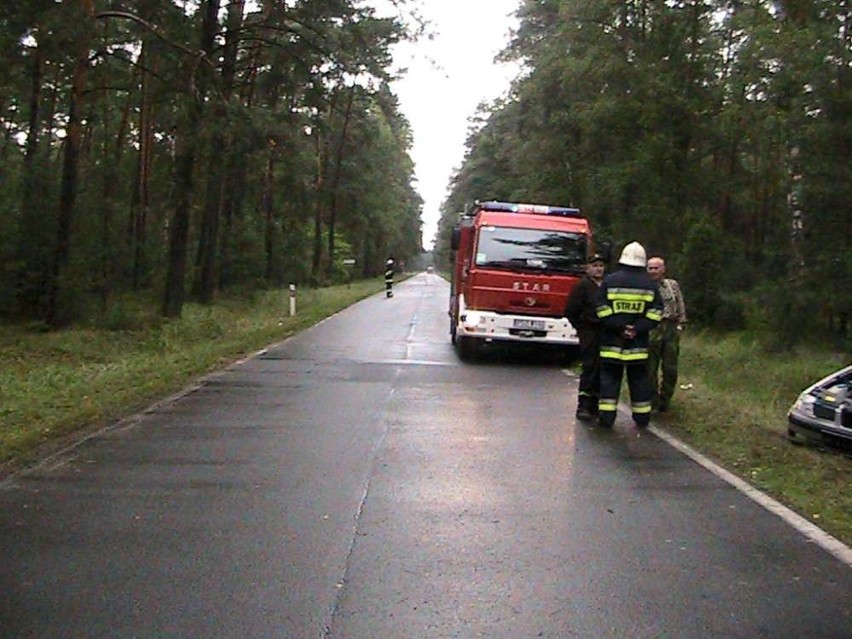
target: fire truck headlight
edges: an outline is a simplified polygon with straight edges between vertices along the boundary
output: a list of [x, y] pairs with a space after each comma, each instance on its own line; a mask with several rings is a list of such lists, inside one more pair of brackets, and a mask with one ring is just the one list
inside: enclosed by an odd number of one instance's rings
[[480, 313], [468, 311], [461, 318], [464, 325], [467, 330], [475, 330], [480, 324], [484, 323], [484, 317]]

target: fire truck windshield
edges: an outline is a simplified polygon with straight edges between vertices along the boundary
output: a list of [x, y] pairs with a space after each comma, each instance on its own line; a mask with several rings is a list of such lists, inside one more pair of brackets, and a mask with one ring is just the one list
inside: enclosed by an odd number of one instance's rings
[[546, 272], [565, 272], [579, 275], [584, 272], [586, 252], [586, 238], [584, 234], [543, 230], [484, 226], [480, 229], [475, 264], [479, 266], [515, 270], [536, 270]]

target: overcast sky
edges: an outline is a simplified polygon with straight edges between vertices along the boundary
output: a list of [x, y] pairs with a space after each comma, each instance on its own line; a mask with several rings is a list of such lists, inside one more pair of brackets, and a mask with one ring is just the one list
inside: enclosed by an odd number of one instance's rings
[[[518, 22], [511, 16], [518, 7], [519, 0], [423, 0], [422, 13], [431, 23], [436, 38], [413, 45], [400, 45], [394, 54], [398, 65], [410, 69], [406, 78], [394, 84], [402, 109], [412, 126], [414, 138], [412, 157], [415, 163], [418, 191], [424, 200], [423, 217], [423, 241], [426, 248], [431, 248], [440, 215], [439, 209], [448, 192], [449, 178], [462, 163], [469, 118], [475, 114], [477, 105], [483, 101], [489, 101], [504, 94], [516, 72], [514, 66], [494, 64], [494, 56], [508, 44], [509, 32]], [[470, 194], [475, 197], [485, 194]]]

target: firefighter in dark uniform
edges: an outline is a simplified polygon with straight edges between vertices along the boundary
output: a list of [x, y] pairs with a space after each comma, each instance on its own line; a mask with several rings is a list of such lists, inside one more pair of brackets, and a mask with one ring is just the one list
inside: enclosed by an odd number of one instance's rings
[[394, 261], [393, 257], [388, 257], [385, 264], [385, 269], [384, 276], [386, 291], [386, 297], [389, 298], [393, 297], [392, 287], [393, 285], [394, 265]]
[[662, 319], [663, 302], [657, 286], [646, 274], [646, 253], [644, 247], [636, 241], [625, 246], [619, 259], [620, 269], [605, 278], [598, 291], [597, 315], [602, 324], [600, 340], [601, 375], [598, 422], [601, 426], [611, 427], [615, 420], [622, 379], [626, 372], [633, 419], [638, 427], [645, 427], [650, 423], [652, 391], [648, 375], [649, 333]]
[[577, 331], [582, 365], [578, 389], [577, 420], [591, 420], [598, 412], [598, 406], [600, 379], [599, 339], [601, 323], [597, 315], [597, 292], [604, 276], [606, 261], [602, 255], [596, 253], [588, 261], [585, 275], [571, 291], [566, 306], [565, 315]]

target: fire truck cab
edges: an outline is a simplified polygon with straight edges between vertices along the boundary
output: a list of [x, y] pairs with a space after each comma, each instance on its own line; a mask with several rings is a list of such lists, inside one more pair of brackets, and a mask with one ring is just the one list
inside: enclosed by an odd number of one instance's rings
[[451, 339], [462, 359], [472, 359], [483, 344], [496, 341], [521, 342], [570, 346], [578, 344], [577, 332], [564, 315], [568, 295], [584, 273], [587, 257], [593, 249], [590, 225], [577, 208], [493, 201], [475, 203], [469, 213], [463, 214], [452, 234], [453, 268], [449, 307]]

